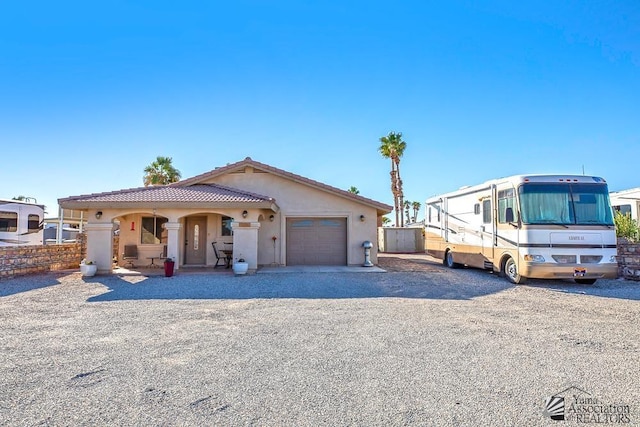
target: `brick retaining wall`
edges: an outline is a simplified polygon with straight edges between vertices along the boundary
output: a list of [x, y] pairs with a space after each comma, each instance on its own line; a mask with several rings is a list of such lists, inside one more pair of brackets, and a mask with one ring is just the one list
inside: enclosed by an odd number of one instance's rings
[[86, 253], [85, 236], [79, 233], [77, 243], [69, 243], [49, 245], [10, 246], [6, 247], [0, 247], [0, 279], [9, 278], [31, 274], [67, 269], [72, 269], [79, 268], [79, 264]]
[[618, 261], [618, 276], [631, 280], [640, 280], [640, 243], [630, 243], [624, 239], [618, 239], [617, 245]]

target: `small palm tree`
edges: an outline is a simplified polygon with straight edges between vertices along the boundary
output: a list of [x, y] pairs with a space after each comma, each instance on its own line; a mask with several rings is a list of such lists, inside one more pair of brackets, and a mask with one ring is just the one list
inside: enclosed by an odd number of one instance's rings
[[391, 159], [391, 189], [394, 199], [394, 206], [396, 214], [396, 225], [402, 227], [404, 223], [403, 213], [404, 199], [402, 188], [402, 181], [400, 175], [399, 166], [400, 160], [406, 148], [406, 143], [402, 139], [402, 133], [391, 132], [386, 136], [379, 138], [381, 143], [379, 151], [383, 157]]
[[414, 201], [413, 203], [412, 201], [413, 217], [413, 222], [416, 222], [417, 220], [418, 214], [421, 207], [421, 203], [416, 201]]
[[164, 185], [179, 181], [181, 177], [181, 172], [172, 166], [172, 158], [168, 157], [158, 156], [151, 164], [144, 169], [145, 174], [143, 178], [144, 184], [145, 186], [156, 185]]
[[351, 186], [347, 191], [353, 194], [357, 195], [359, 194], [359, 190], [355, 186]]
[[382, 216], [382, 222], [383, 226], [388, 226], [391, 221], [388, 217], [384, 216], [383, 218]]
[[408, 200], [405, 200], [404, 203], [404, 208], [407, 222], [410, 222], [410, 211], [412, 202]]

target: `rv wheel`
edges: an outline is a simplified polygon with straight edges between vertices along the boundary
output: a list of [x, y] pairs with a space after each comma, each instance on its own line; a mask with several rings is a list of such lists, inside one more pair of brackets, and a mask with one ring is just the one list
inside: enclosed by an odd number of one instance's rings
[[444, 264], [449, 268], [455, 269], [460, 267], [459, 263], [454, 262], [453, 255], [452, 251], [447, 251], [445, 255]]
[[525, 282], [526, 278], [522, 276], [518, 273], [516, 264], [513, 258], [509, 257], [506, 261], [504, 267], [504, 271], [507, 277], [512, 283], [517, 284], [521, 284]]

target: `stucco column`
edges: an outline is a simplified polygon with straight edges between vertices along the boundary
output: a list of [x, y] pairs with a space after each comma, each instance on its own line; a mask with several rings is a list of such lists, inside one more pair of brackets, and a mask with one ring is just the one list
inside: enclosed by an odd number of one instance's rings
[[86, 248], [86, 260], [95, 262], [99, 272], [106, 273], [111, 273], [113, 265], [113, 235], [114, 223], [94, 223], [88, 222], [84, 228], [87, 237]]
[[167, 231], [167, 257], [173, 259], [175, 262], [175, 270], [179, 270], [179, 247], [180, 249], [179, 240], [179, 231], [181, 228], [181, 224], [178, 222], [165, 222], [164, 227]]
[[249, 269], [253, 270], [257, 270], [258, 250], [258, 231], [260, 227], [260, 222], [237, 222], [233, 221], [231, 225], [233, 232], [233, 254], [234, 262], [240, 258], [244, 258], [249, 265]]

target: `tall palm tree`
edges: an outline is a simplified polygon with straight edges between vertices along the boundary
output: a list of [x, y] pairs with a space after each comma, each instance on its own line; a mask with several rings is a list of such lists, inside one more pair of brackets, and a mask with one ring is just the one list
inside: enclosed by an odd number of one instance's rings
[[359, 190], [355, 186], [351, 186], [347, 191], [353, 194], [357, 195], [359, 194]]
[[180, 171], [173, 167], [171, 157], [158, 156], [151, 164], [144, 169], [145, 174], [143, 178], [144, 184], [145, 186], [156, 185], [164, 185], [179, 181], [181, 177]]
[[404, 223], [403, 211], [404, 199], [402, 188], [402, 182], [399, 167], [400, 160], [406, 148], [406, 143], [402, 139], [402, 133], [391, 132], [386, 136], [379, 138], [381, 144], [379, 150], [382, 156], [391, 160], [391, 188], [394, 199], [394, 205], [396, 216], [396, 226], [402, 227]]
[[412, 201], [413, 217], [413, 222], [416, 222], [417, 220], [418, 214], [421, 207], [421, 203], [416, 201], [414, 201], [413, 203]]

